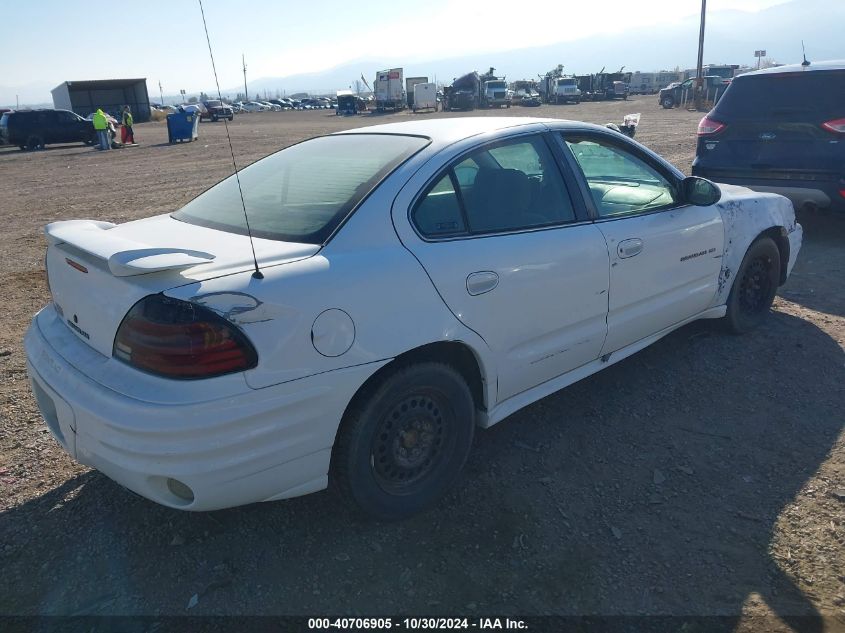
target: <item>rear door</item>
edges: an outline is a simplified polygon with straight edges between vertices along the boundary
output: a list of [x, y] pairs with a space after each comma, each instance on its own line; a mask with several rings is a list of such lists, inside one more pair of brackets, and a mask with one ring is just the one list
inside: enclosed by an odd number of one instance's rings
[[74, 142], [83, 140], [79, 116], [78, 118], [73, 112], [59, 110], [54, 113], [56, 142]]
[[601, 354], [613, 352], [696, 315], [711, 306], [715, 296], [723, 251], [724, 231], [720, 214], [716, 206], [702, 207], [683, 204], [678, 201], [679, 178], [635, 145], [609, 135], [588, 132], [562, 135], [564, 140], [587, 184], [588, 194], [596, 215], [596, 224], [605, 239], [610, 260], [608, 336]]
[[719, 174], [711, 169], [726, 169], [725, 175], [764, 178], [794, 178], [806, 172], [826, 172], [841, 176], [845, 162], [845, 144], [841, 136], [823, 128], [825, 122], [845, 118], [845, 70], [813, 71], [750, 75], [735, 78], [711, 114], [711, 118], [726, 126], [717, 134], [699, 139], [697, 164], [708, 169], [708, 173], [717, 179]]
[[540, 133], [517, 136], [469, 150], [444, 167], [419, 171], [397, 198], [393, 208], [394, 223], [404, 244], [419, 260], [452, 313], [487, 342], [497, 361], [499, 402], [598, 358], [605, 339], [608, 283], [608, 256], [603, 235], [571, 198], [574, 180], [560, 171], [545, 137]]

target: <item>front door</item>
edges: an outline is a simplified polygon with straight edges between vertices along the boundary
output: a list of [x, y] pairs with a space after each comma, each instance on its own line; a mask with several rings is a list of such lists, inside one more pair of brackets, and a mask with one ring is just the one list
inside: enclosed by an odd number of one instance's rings
[[677, 178], [663, 171], [650, 157], [631, 144], [619, 142], [605, 135], [582, 135], [564, 137], [585, 177], [596, 213], [596, 224], [605, 238], [610, 261], [610, 288], [607, 337], [602, 354], [615, 351], [696, 315], [710, 307], [716, 294], [723, 250], [724, 232], [720, 213], [715, 206], [701, 207], [679, 203]]
[[[496, 357], [499, 402], [599, 357], [606, 335], [608, 257], [604, 237], [596, 225], [577, 215], [566, 183], [542, 134], [520, 136], [476, 149], [456, 159], [449, 167], [433, 177], [425, 195], [412, 207], [410, 217], [415, 233], [402, 235], [403, 241], [418, 259], [454, 315], [486, 341]], [[394, 217], [407, 214], [408, 206], [394, 208]]]

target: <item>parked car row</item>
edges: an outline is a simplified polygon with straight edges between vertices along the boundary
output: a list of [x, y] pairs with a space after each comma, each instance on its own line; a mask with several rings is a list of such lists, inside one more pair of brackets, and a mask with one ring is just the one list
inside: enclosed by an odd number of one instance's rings
[[327, 98], [307, 98], [300, 100], [288, 98], [277, 99], [244, 101], [239, 101], [232, 104], [232, 107], [235, 113], [293, 110], [332, 109], [337, 108], [337, 102]]

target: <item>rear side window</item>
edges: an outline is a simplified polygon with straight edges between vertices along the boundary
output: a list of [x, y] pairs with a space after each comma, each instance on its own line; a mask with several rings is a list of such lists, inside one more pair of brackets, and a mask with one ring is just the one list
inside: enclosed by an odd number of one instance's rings
[[413, 221], [420, 233], [428, 237], [437, 237], [512, 231], [566, 223], [576, 220], [569, 194], [549, 148], [541, 137], [522, 138], [482, 148], [464, 157], [442, 174], [415, 207], [412, 214]]
[[809, 71], [793, 73], [752, 75], [735, 78], [715, 108], [714, 115], [736, 119], [783, 118], [795, 119], [803, 115], [811, 118], [845, 116], [845, 71], [832, 71]]
[[[268, 239], [316, 244], [324, 242], [341, 222], [378, 183], [404, 161], [429, 143], [428, 139], [410, 136], [379, 134], [348, 134], [320, 137], [289, 147], [255, 163], [238, 173], [253, 236]], [[171, 216], [177, 220], [243, 235], [247, 234], [240, 194], [236, 178], [232, 176], [203, 193]]]

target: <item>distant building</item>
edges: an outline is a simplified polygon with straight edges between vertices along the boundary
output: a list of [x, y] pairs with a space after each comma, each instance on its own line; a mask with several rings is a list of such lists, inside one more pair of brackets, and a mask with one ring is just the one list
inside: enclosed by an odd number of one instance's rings
[[55, 108], [70, 110], [84, 117], [100, 108], [113, 115], [118, 114], [126, 104], [130, 106], [136, 123], [150, 120], [150, 103], [145, 78], [140, 79], [118, 79], [63, 82], [51, 91]]

